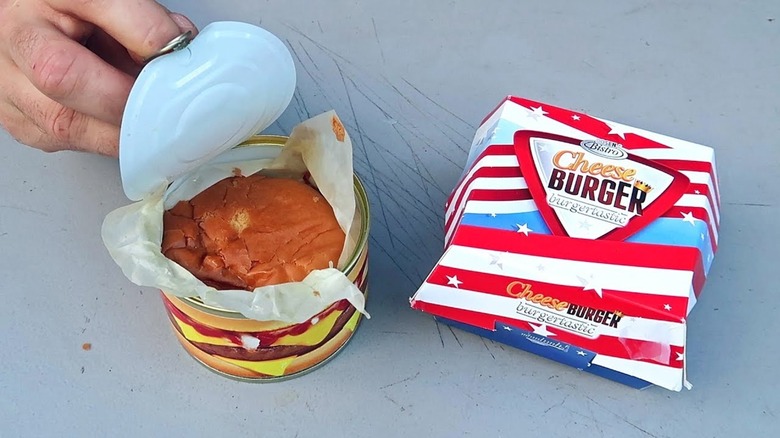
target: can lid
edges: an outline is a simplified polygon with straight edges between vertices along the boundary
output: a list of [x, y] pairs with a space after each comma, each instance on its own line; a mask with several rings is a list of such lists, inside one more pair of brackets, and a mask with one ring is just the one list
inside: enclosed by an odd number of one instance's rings
[[185, 47], [152, 60], [142, 70], [130, 93], [123, 117], [120, 132], [119, 160], [123, 187], [127, 197], [134, 201], [141, 200], [172, 180], [204, 164], [220, 153], [238, 144], [271, 125], [283, 112], [291, 101], [296, 85], [295, 67], [289, 50], [276, 36], [256, 26], [237, 22], [215, 22], [207, 26]]

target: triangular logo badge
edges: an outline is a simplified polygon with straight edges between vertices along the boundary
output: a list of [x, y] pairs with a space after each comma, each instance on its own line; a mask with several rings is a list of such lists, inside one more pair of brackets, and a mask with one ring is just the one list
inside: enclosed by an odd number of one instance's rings
[[619, 144], [609, 141], [589, 139], [581, 140], [537, 131], [519, 131], [515, 134], [514, 145], [522, 172], [534, 201], [548, 226], [554, 234], [576, 238], [622, 240], [637, 232], [671, 208], [684, 193], [689, 184], [688, 178], [681, 173], [652, 161], [631, 154]]

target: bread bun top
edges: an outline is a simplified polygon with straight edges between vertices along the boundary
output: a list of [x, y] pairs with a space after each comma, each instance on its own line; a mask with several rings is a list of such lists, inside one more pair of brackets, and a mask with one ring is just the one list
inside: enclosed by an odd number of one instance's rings
[[183, 267], [205, 283], [220, 289], [252, 289], [262, 286], [301, 281], [313, 270], [337, 265], [345, 240], [345, 236], [336, 219], [331, 206], [319, 192], [307, 184], [296, 180], [253, 175], [248, 177], [236, 176], [222, 180], [188, 201], [182, 201], [164, 214], [163, 254]]

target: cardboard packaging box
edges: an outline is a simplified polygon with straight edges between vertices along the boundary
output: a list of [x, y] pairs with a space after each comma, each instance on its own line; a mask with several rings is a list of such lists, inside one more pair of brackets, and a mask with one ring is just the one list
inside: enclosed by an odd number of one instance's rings
[[675, 391], [690, 387], [686, 374], [686, 321], [703, 288], [717, 248], [720, 204], [714, 153], [711, 148], [510, 95], [483, 122], [477, 131], [463, 174], [445, 206], [445, 253], [410, 302], [413, 308], [432, 314], [445, 323], [637, 388], [655, 385]]

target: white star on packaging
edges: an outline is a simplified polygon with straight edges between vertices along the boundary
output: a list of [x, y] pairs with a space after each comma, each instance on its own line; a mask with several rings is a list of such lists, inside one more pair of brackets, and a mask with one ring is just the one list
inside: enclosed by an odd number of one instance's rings
[[448, 285], [451, 285], [455, 287], [455, 288], [459, 288], [460, 285], [464, 283], [458, 279], [456, 275], [451, 277], [450, 276], [446, 276], [448, 280]]
[[629, 128], [624, 126], [619, 126], [616, 124], [605, 122], [605, 123], [610, 129], [611, 130], [607, 133], [609, 134], [613, 134], [617, 135], [623, 139], [625, 140], [625, 134], [630, 132], [627, 131], [631, 128]]
[[700, 190], [696, 189], [698, 190], [695, 190], [695, 194], [701, 194]]
[[684, 220], [684, 222], [688, 222], [689, 223], [693, 226], [695, 226], [696, 219], [693, 215], [692, 212], [687, 212], [689, 213], [682, 213]]
[[522, 233], [528, 236], [530, 232], [533, 232], [533, 230], [528, 227], [526, 222], [526, 224], [519, 225], [521, 224], [516, 224], [516, 225], [518, 228], [517, 233]]
[[487, 139], [487, 143], [492, 143], [496, 137], [497, 137], [499, 132], [499, 128], [497, 127], [492, 131], [490, 135]]
[[666, 311], [670, 311], [672, 310], [672, 306], [668, 304], [666, 304], [665, 303], [664, 308]]
[[493, 218], [497, 217], [497, 214], [496, 213], [492, 213], [491, 212], [490, 217]]
[[531, 106], [531, 109], [528, 114], [528, 118], [529, 117], [535, 120], [538, 120], [539, 118], [548, 114], [541, 106], [535, 108]]
[[580, 221], [579, 226], [580, 228], [585, 230], [589, 230], [591, 226], [591, 224], [584, 220], [582, 221]]
[[702, 233], [701, 232], [700, 237], [702, 241], [705, 240], [705, 235], [706, 234]]
[[577, 351], [577, 353], [579, 356], [586, 356], [587, 354], [587, 353], [581, 350]]
[[503, 270], [503, 264], [499, 255], [492, 254], [490, 255], [491, 259], [490, 266], [496, 266], [500, 269]]
[[684, 353], [679, 353], [678, 351], [677, 356], [677, 361], [684, 361]]
[[585, 291], [593, 290], [600, 298], [603, 298], [603, 293], [602, 288], [592, 274], [588, 277], [577, 276], [578, 280], [582, 283], [584, 292]]
[[552, 337], [557, 335], [553, 333], [548, 330], [546, 324], [542, 324], [538, 326], [529, 323], [529, 324], [533, 329], [533, 333], [539, 335], [547, 337]]
[[504, 326], [503, 329], [506, 331], [510, 331], [510, 333], [513, 329], [512, 328], [508, 326]]
[[571, 116], [572, 120], [577, 121], [581, 120], [579, 115], [573, 115]]

